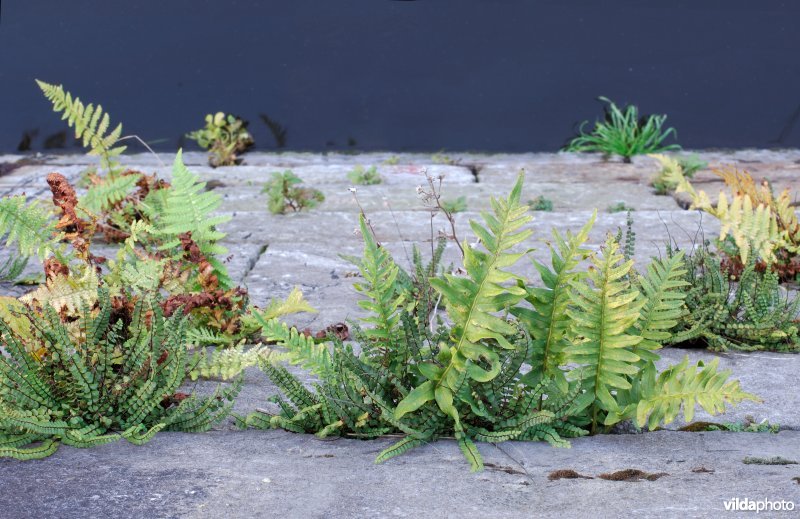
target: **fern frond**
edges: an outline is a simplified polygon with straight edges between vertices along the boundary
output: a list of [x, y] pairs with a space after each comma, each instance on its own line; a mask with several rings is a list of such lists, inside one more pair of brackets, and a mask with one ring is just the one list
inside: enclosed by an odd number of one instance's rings
[[123, 126], [119, 123], [112, 131], [108, 132], [110, 125], [109, 115], [105, 113], [100, 105], [95, 106], [91, 104], [85, 105], [77, 97], [73, 98], [71, 94], [65, 91], [61, 85], [52, 85], [36, 79], [37, 83], [47, 99], [53, 104], [54, 111], [62, 113], [62, 119], [67, 120], [69, 127], [74, 127], [76, 139], [81, 139], [84, 147], [89, 149], [89, 154], [101, 157], [101, 167], [107, 170], [112, 177], [121, 168], [116, 157], [125, 151], [126, 146], [116, 146], [120, 138]]
[[119, 440], [120, 434], [90, 435], [82, 434], [80, 431], [68, 430], [61, 439], [63, 444], [78, 448], [90, 448], [114, 442]]
[[195, 380], [199, 377], [208, 378], [218, 378], [224, 380], [228, 380], [237, 376], [248, 367], [257, 366], [260, 358], [270, 352], [269, 348], [256, 346], [245, 349], [244, 343], [231, 348], [219, 348], [214, 351], [206, 350], [196, 355], [196, 358], [189, 362], [193, 367], [189, 373], [190, 379]]
[[566, 312], [571, 300], [572, 284], [582, 277], [583, 273], [575, 271], [580, 262], [589, 257], [590, 251], [583, 247], [596, 218], [596, 210], [589, 222], [575, 236], [568, 230], [565, 237], [553, 229], [552, 234], [554, 244], [549, 245], [551, 256], [551, 268], [533, 259], [533, 264], [539, 273], [544, 287], [527, 286], [525, 299], [532, 307], [515, 306], [510, 311], [520, 320], [532, 336], [533, 342], [528, 362], [531, 367], [530, 373], [526, 378], [530, 386], [534, 386], [545, 378], [552, 379], [564, 393], [568, 390], [568, 384], [561, 367], [566, 364], [565, 351], [571, 343], [566, 336], [570, 323]]
[[643, 361], [655, 361], [660, 357], [652, 352], [660, 348], [662, 344], [671, 338], [670, 331], [676, 326], [684, 313], [683, 302], [686, 296], [685, 288], [690, 284], [685, 280], [684, 253], [680, 251], [663, 259], [655, 259], [647, 266], [647, 276], [639, 276], [638, 284], [641, 289], [639, 295], [641, 307], [640, 317], [634, 325], [637, 335], [642, 335], [642, 340], [631, 350]]
[[0, 281], [7, 282], [13, 281], [19, 277], [27, 265], [28, 261], [28, 257], [22, 256], [18, 256], [13, 254], [0, 264]]
[[134, 445], [143, 445], [149, 441], [160, 431], [166, 427], [167, 423], [159, 423], [148, 429], [142, 425], [134, 426], [121, 433], [121, 436]]
[[172, 185], [166, 192], [165, 204], [157, 226], [157, 233], [164, 236], [166, 243], [160, 248], [167, 249], [179, 246], [178, 235], [190, 232], [193, 240], [197, 243], [203, 253], [211, 256], [227, 253], [226, 249], [216, 243], [226, 235], [216, 229], [216, 226], [231, 220], [229, 216], [211, 216], [217, 210], [221, 202], [221, 198], [218, 194], [205, 190], [206, 183], [200, 181], [198, 176], [190, 172], [183, 163], [181, 149], [175, 156], [172, 172]]
[[163, 238], [164, 242], [160, 247], [161, 251], [174, 249], [180, 245], [180, 235], [191, 232], [191, 238], [198, 246], [213, 267], [220, 284], [223, 288], [230, 288], [232, 282], [224, 265], [215, 256], [227, 254], [227, 249], [218, 243], [226, 235], [215, 228], [230, 220], [230, 216], [218, 215], [213, 217], [212, 213], [217, 210], [221, 202], [221, 198], [218, 194], [205, 190], [206, 183], [200, 181], [198, 176], [190, 172], [182, 162], [182, 150], [179, 150], [174, 161], [172, 184], [168, 189], [160, 190], [166, 193], [157, 219], [155, 233]]
[[359, 224], [364, 243], [363, 258], [357, 263], [365, 283], [355, 283], [354, 288], [367, 298], [358, 301], [358, 305], [371, 313], [367, 317], [363, 317], [361, 321], [371, 326], [362, 330], [364, 341], [363, 345], [365, 357], [379, 364], [385, 363], [388, 357], [387, 350], [395, 348], [399, 331], [400, 311], [405, 299], [405, 293], [398, 282], [399, 267], [395, 263], [390, 254], [377, 243], [362, 213], [359, 217]]
[[411, 437], [405, 437], [389, 447], [383, 450], [376, 458], [375, 463], [378, 464], [400, 455], [414, 448], [425, 444], [426, 442], [423, 440]]
[[333, 365], [329, 349], [326, 343], [317, 344], [312, 337], [301, 334], [294, 327], [290, 328], [285, 324], [276, 319], [272, 319], [268, 321], [263, 320], [260, 315], [254, 314], [255, 319], [262, 327], [261, 335], [266, 342], [273, 342], [287, 349], [285, 353], [274, 352], [270, 357], [273, 362], [280, 360], [287, 360], [293, 364], [297, 364], [324, 378], [330, 377], [333, 369]]
[[751, 251], [769, 264], [774, 263], [775, 259], [774, 252], [777, 248], [788, 245], [780, 236], [777, 220], [768, 207], [761, 204], [754, 208], [751, 198], [747, 196], [734, 196], [729, 204], [726, 193], [720, 193], [719, 201], [713, 213], [721, 222], [720, 240], [724, 240], [728, 235], [732, 237], [738, 249], [742, 262], [746, 264]]
[[21, 448], [17, 447], [4, 447], [0, 446], [0, 458], [4, 457], [8, 457], [24, 461], [39, 459], [42, 459], [50, 456], [58, 450], [59, 444], [57, 441], [48, 439], [43, 441], [40, 445], [32, 447]]
[[299, 287], [295, 286], [291, 291], [287, 297], [283, 300], [275, 299], [271, 300], [267, 307], [259, 311], [253, 310], [258, 313], [263, 321], [269, 321], [276, 318], [292, 314], [305, 312], [312, 313], [317, 313], [317, 310], [312, 307], [304, 297]]
[[483, 460], [475, 444], [468, 438], [465, 436], [458, 439], [458, 445], [464, 456], [470, 464], [471, 470], [473, 472], [482, 471], [484, 467]]
[[516, 336], [516, 327], [494, 314], [512, 306], [525, 296], [525, 290], [517, 286], [504, 286], [505, 282], [520, 279], [517, 275], [504, 270], [518, 261], [526, 252], [512, 254], [509, 250], [521, 243], [531, 235], [531, 231], [521, 228], [532, 219], [527, 214], [527, 205], [519, 203], [524, 175], [520, 174], [508, 198], [504, 200], [491, 199], [494, 214], [484, 213], [485, 227], [474, 221], [469, 223], [486, 251], [473, 248], [467, 243], [463, 247], [465, 251], [464, 264], [468, 277], [460, 277], [450, 274], [445, 275], [445, 279], [432, 279], [431, 284], [442, 296], [453, 325], [451, 336], [452, 346], [446, 353], [445, 368], [434, 373], [434, 377], [416, 388], [398, 405], [396, 414], [398, 418], [417, 409], [426, 402], [435, 399], [441, 410], [452, 417], [458, 427], [458, 414], [452, 404], [453, 396], [458, 390], [461, 374], [465, 372], [470, 379], [480, 382], [489, 381], [497, 375], [501, 366], [497, 350], [510, 350], [515, 347], [506, 337]]
[[572, 332], [575, 342], [567, 351], [569, 361], [578, 365], [572, 372], [585, 392], [578, 399], [577, 409], [590, 409], [590, 418], [593, 431], [600, 422], [599, 411], [611, 412], [619, 409], [611, 391], [631, 389], [628, 377], [637, 373], [637, 362], [641, 359], [631, 349], [641, 341], [643, 337], [629, 334], [629, 330], [639, 318], [643, 302], [639, 297], [639, 292], [631, 289], [624, 279], [631, 271], [633, 260], [626, 261], [618, 251], [618, 243], [609, 235], [600, 257], [593, 258], [594, 268], [589, 271], [588, 280], [591, 284], [583, 281], [574, 283], [573, 307], [566, 311], [572, 321]]
[[[760, 401], [756, 396], [742, 391], [738, 381], [727, 381], [731, 371], [717, 372], [719, 359], [715, 358], [712, 362], [705, 366], [701, 360], [697, 365], [688, 365], [688, 356], [679, 364], [671, 367], [660, 374], [654, 384], [650, 385], [651, 390], [645, 393], [637, 406], [636, 419], [638, 425], [642, 427], [646, 424], [651, 430], [660, 424], [672, 423], [683, 407], [685, 422], [692, 422], [695, 407], [698, 403], [705, 411], [712, 415], [724, 412], [727, 403], [735, 405], [744, 400]], [[649, 376], [653, 377], [653, 370]]]
[[6, 248], [15, 245], [19, 254], [25, 257], [36, 256], [41, 260], [55, 251], [60, 237], [50, 213], [40, 207], [38, 201], [34, 201], [27, 205], [25, 195], [12, 196], [0, 198], [0, 240], [5, 240]]
[[129, 196], [135, 187], [141, 176], [140, 174], [126, 174], [115, 178], [106, 178], [90, 186], [85, 195], [81, 198], [80, 203], [91, 212], [98, 213], [108, 210]]
[[87, 266], [80, 277], [66, 276], [59, 275], [52, 278], [35, 290], [21, 297], [21, 302], [30, 303], [38, 302], [42, 306], [49, 305], [57, 311], [65, 310], [71, 313], [75, 313], [85, 305], [93, 305], [97, 300], [97, 288], [99, 284], [97, 273], [92, 266]]

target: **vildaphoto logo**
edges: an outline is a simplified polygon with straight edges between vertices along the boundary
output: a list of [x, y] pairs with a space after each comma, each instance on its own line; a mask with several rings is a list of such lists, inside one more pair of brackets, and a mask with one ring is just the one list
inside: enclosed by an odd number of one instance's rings
[[779, 500], [772, 501], [767, 499], [752, 500], [748, 498], [737, 498], [739, 497], [723, 501], [724, 507], [726, 511], [755, 511], [756, 513], [768, 511], [792, 511], [796, 508], [793, 501]]

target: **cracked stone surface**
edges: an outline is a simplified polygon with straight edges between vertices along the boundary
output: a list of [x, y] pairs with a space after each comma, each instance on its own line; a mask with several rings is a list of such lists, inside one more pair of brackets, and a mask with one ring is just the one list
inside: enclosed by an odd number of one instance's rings
[[[719, 353], [674, 349], [661, 350], [663, 367], [689, 356], [691, 361], [719, 359], [721, 368], [731, 369], [744, 389], [761, 397], [763, 404], [747, 402], [717, 418], [698, 413], [695, 420], [742, 422], [746, 417], [781, 425], [780, 434], [655, 432], [580, 438], [567, 451], [536, 443], [480, 444], [488, 470], [471, 475], [455, 443], [442, 440], [379, 466], [372, 461], [388, 441], [322, 440], [278, 431], [238, 431], [229, 423], [207, 434], [162, 433], [142, 448], [121, 442], [89, 450], [62, 447], [52, 458], [34, 462], [0, 461], [0, 508], [2, 517], [246, 517], [268, 515], [293, 517], [484, 516], [521, 517], [563, 515], [565, 510], [588, 511], [599, 518], [632, 514], [647, 517], [717, 517], [723, 509], [723, 499], [738, 498], [800, 501], [800, 465], [770, 466], [742, 464], [743, 456], [780, 456], [800, 462], [800, 356], [774, 353]], [[638, 268], [660, 253], [668, 236], [684, 248], [720, 231], [714, 220], [680, 208], [672, 197], [654, 196], [648, 180], [658, 170], [652, 158], [636, 157], [631, 165], [602, 159], [595, 155], [551, 154], [490, 155], [449, 154], [446, 165], [428, 155], [380, 153], [355, 155], [286, 153], [247, 153], [244, 166], [211, 169], [202, 153], [184, 153], [185, 162], [223, 197], [221, 212], [232, 217], [224, 227], [232, 277], [247, 286], [253, 302], [262, 305], [298, 286], [319, 313], [294, 316], [290, 323], [315, 329], [363, 315], [352, 287], [356, 268], [341, 255], [359, 255], [363, 246], [355, 232], [360, 206], [368, 215], [380, 241], [406, 267], [414, 243], [425, 253], [447, 222], [440, 216], [431, 217], [414, 190], [424, 182], [423, 172], [442, 177], [444, 199], [466, 198], [468, 210], [457, 215], [457, 236], [470, 240], [468, 221], [489, 208], [489, 196], [506, 196], [519, 170], [526, 171], [525, 201], [543, 195], [553, 201], [553, 212], [534, 212], [532, 257], [545, 261], [550, 228], [578, 230], [597, 207], [599, 213], [589, 246], [598, 248], [607, 234], [625, 226], [625, 213], [608, 213], [607, 208], [618, 201], [634, 208]], [[734, 166], [770, 180], [776, 188], [799, 185], [800, 150], [700, 151], [696, 154], [714, 167]], [[39, 198], [49, 197], [44, 175], [55, 170], [74, 180], [93, 162], [83, 155], [27, 157], [36, 161], [0, 176], [0, 195], [21, 194]], [[278, 216], [269, 214], [261, 187], [273, 171], [291, 169], [308, 184], [324, 191], [327, 200], [312, 212]], [[250, 369], [235, 410], [241, 414], [263, 406], [276, 389], [258, 370]], [[169, 177], [170, 154], [125, 156], [125, 165]], [[377, 166], [384, 183], [358, 187], [355, 202], [346, 175], [355, 165]], [[597, 479], [598, 474], [629, 468], [669, 474], [655, 481], [616, 482]], [[712, 172], [699, 172], [694, 184], [714, 196], [722, 184]], [[549, 472], [567, 468], [595, 478], [548, 481]], [[523, 259], [516, 270], [534, 283], [539, 282], [529, 261]], [[451, 243], [445, 254], [446, 262], [459, 262], [458, 248]], [[19, 295], [29, 288], [3, 285], [3, 294]], [[22, 157], [0, 155], [0, 166]], [[213, 382], [200, 382], [198, 391], [211, 391]], [[37, 273], [40, 267], [32, 261], [25, 272]]]

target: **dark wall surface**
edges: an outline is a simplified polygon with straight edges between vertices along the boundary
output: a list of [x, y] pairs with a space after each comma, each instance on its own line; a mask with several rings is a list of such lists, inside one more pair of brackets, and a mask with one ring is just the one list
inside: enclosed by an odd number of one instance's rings
[[32, 135], [31, 150], [42, 150], [46, 139], [64, 128], [32, 80], [60, 83], [86, 101], [100, 102], [125, 128], [125, 134], [137, 134], [162, 149], [175, 149], [182, 134], [202, 125], [204, 114], [221, 109], [249, 119], [259, 149], [273, 149], [276, 142], [258, 115], [265, 114], [287, 127], [287, 149], [302, 149], [526, 151], [558, 150], [582, 121], [602, 115], [598, 95], [639, 105], [644, 113], [667, 113], [683, 147], [800, 147], [800, 2], [763, 0], [691, 1], [593, 0], [125, 0], [2, 0], [0, 33], [0, 152], [15, 151], [25, 131]]

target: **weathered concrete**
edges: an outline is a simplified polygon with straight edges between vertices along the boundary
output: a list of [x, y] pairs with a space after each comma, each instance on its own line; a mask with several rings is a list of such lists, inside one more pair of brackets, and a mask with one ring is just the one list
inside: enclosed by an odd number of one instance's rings
[[[745, 390], [761, 396], [764, 404], [746, 403], [720, 417], [710, 418], [700, 411], [695, 419], [721, 422], [768, 421], [785, 428], [780, 434], [684, 433], [671, 431], [578, 439], [571, 450], [554, 449], [542, 444], [480, 445], [489, 466], [483, 474], [471, 475], [453, 442], [441, 441], [377, 467], [371, 462], [387, 441], [326, 440], [276, 431], [235, 431], [231, 423], [205, 435], [162, 434], [140, 449], [122, 442], [86, 451], [64, 447], [49, 460], [26, 463], [0, 460], [0, 517], [179, 517], [244, 517], [267, 515], [298, 517], [351, 517], [435, 515], [524, 517], [575, 514], [611, 517], [632, 513], [647, 517], [719, 516], [724, 498], [739, 497], [800, 500], [797, 466], [742, 465], [743, 456], [781, 456], [800, 461], [800, 393], [797, 378], [800, 356], [770, 353], [713, 353], [697, 350], [664, 349], [663, 366], [689, 355], [692, 361], [719, 358], [721, 367], [731, 369]], [[671, 197], [656, 197], [647, 183], [658, 167], [645, 156], [629, 164], [606, 162], [594, 155], [548, 154], [502, 155], [450, 154], [448, 164], [435, 163], [431, 156], [416, 154], [317, 155], [313, 154], [248, 154], [245, 166], [210, 169], [201, 153], [186, 153], [183, 159], [223, 196], [222, 212], [233, 217], [224, 227], [231, 274], [247, 286], [256, 305], [287, 294], [298, 285], [320, 313], [292, 317], [293, 324], [315, 328], [362, 315], [353, 287], [356, 269], [339, 255], [359, 255], [363, 247], [355, 230], [359, 211], [345, 174], [355, 165], [377, 165], [385, 183], [357, 188], [357, 197], [382, 243], [405, 266], [414, 242], [426, 253], [440, 230], [451, 232], [440, 214], [432, 219], [414, 189], [425, 182], [422, 172], [444, 176], [443, 198], [467, 197], [468, 211], [457, 215], [457, 236], [471, 240], [468, 221], [489, 208], [489, 195], [505, 196], [520, 169], [526, 169], [525, 200], [543, 195], [554, 201], [554, 212], [534, 212], [532, 256], [545, 261], [551, 228], [578, 230], [598, 207], [598, 220], [590, 237], [590, 247], [599, 247], [607, 234], [625, 226], [625, 213], [606, 213], [606, 207], [620, 200], [634, 208], [639, 269], [662, 250], [668, 236], [684, 248], [702, 239], [700, 213], [681, 210]], [[705, 152], [699, 156], [715, 166], [729, 164], [770, 178], [777, 187], [795, 184], [800, 174], [800, 150]], [[261, 188], [272, 172], [289, 168], [328, 197], [314, 212], [281, 216], [269, 215]], [[0, 178], [0, 195], [23, 193], [33, 197], [48, 197], [44, 175], [56, 169], [74, 180], [88, 165], [86, 156], [41, 157], [42, 164], [22, 167]], [[590, 476], [627, 467], [670, 474], [654, 482], [613, 482], [596, 479], [547, 481], [548, 472], [569, 468]], [[250, 369], [235, 410], [240, 414], [268, 405], [265, 400], [277, 390], [259, 370]], [[126, 165], [167, 176], [172, 156], [137, 155], [124, 158]], [[720, 184], [710, 172], [700, 172], [697, 184], [714, 195]], [[536, 284], [539, 280], [527, 259], [516, 270]], [[702, 218], [702, 233], [711, 238], [719, 231], [715, 221]], [[459, 262], [458, 248], [449, 245], [445, 262]], [[20, 294], [24, 287], [3, 287], [4, 293]], [[202, 381], [196, 388], [208, 392], [214, 384]], [[691, 472], [701, 466], [714, 473]]]
[[[6, 518], [205, 517], [290, 517], [294, 518], [361, 517], [565, 517], [590, 515], [597, 518], [636, 517], [719, 517], [724, 510], [724, 501], [735, 497], [800, 502], [800, 486], [791, 479], [800, 475], [798, 465], [770, 466], [743, 464], [745, 456], [800, 458], [800, 433], [786, 431], [778, 434], [657, 432], [644, 435], [618, 435], [576, 439], [571, 449], [556, 449], [542, 443], [511, 443], [479, 446], [488, 469], [472, 475], [453, 441], [439, 441], [377, 466], [372, 461], [392, 440], [363, 441], [344, 439], [324, 440], [279, 431], [223, 432], [194, 435], [162, 433], [142, 448], [121, 442], [84, 451], [65, 447], [47, 460], [28, 462], [1, 460], [0, 510]], [[597, 479], [600, 474], [626, 469], [668, 474], [654, 481], [625, 482]], [[548, 480], [549, 473], [567, 468], [594, 479]]]

